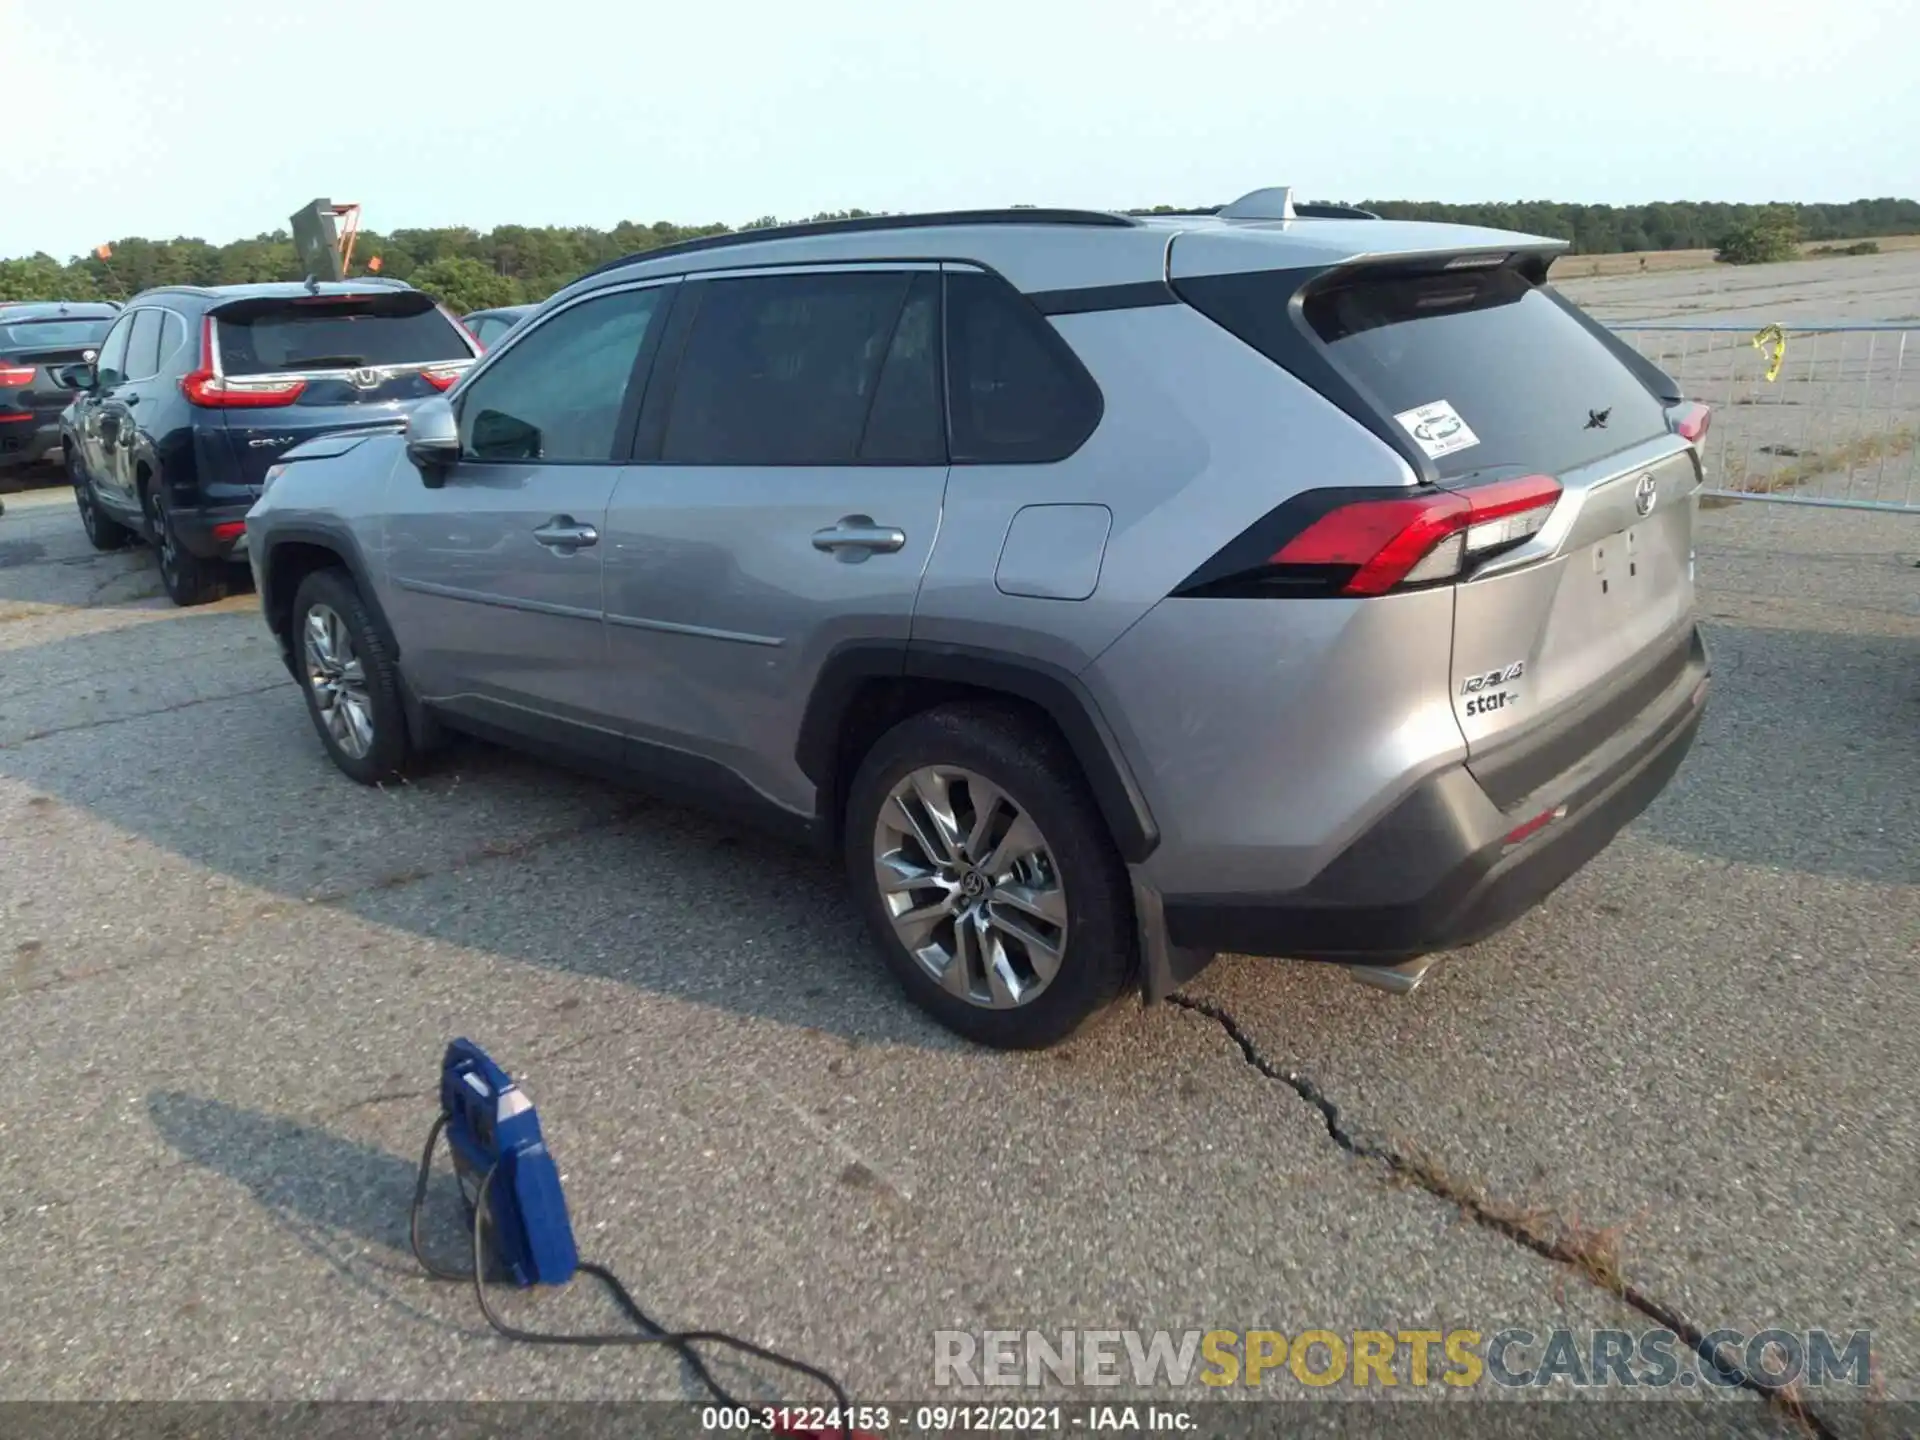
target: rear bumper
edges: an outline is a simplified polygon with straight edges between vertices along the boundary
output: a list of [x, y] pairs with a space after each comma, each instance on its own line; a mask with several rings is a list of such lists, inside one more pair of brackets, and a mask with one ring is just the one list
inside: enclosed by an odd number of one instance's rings
[[0, 423], [0, 470], [37, 464], [58, 457], [61, 445], [61, 431], [57, 415], [39, 423], [20, 421]]
[[[1168, 896], [1163, 900], [1167, 938], [1174, 947], [1363, 964], [1391, 964], [1482, 940], [1518, 919], [1592, 859], [1666, 788], [1693, 743], [1703, 715], [1709, 674], [1704, 646], [1696, 630], [1682, 669], [1657, 697], [1581, 762], [1509, 808], [1499, 809], [1464, 766], [1451, 768], [1422, 783], [1303, 889], [1264, 896]], [[1555, 816], [1517, 840], [1511, 838], [1524, 824], [1543, 816]]]
[[239, 561], [247, 559], [246, 535], [243, 529], [237, 537], [216, 535], [216, 528], [242, 523], [251, 505], [250, 501], [240, 505], [212, 507], [188, 511], [176, 510], [172, 514], [174, 530], [181, 546], [199, 558]]

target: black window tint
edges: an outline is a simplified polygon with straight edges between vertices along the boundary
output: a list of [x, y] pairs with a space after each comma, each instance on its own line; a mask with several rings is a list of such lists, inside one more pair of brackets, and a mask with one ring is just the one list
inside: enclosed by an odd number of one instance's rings
[[1079, 448], [1098, 423], [1102, 407], [1098, 390], [1060, 336], [1035, 308], [1001, 279], [965, 271], [947, 276], [947, 361], [952, 457], [955, 462], [1008, 463], [1056, 461]]
[[163, 326], [161, 334], [159, 355], [160, 369], [169, 371], [178, 368], [179, 353], [186, 339], [184, 322], [179, 316], [170, 312], [163, 312]]
[[481, 460], [611, 461], [628, 384], [650, 324], [669, 290], [657, 287], [606, 294], [568, 307], [523, 336], [466, 389], [459, 402], [459, 427], [463, 457]]
[[854, 272], [757, 277], [706, 282], [692, 330], [684, 349], [666, 423], [661, 459], [677, 464], [828, 465], [855, 461], [880, 374], [905, 299], [910, 277], [904, 273]]
[[126, 358], [134, 317], [128, 316], [117, 321], [104, 341], [96, 364], [99, 382], [102, 387], [110, 387], [126, 379]]
[[126, 372], [129, 379], [137, 380], [152, 377], [158, 371], [160, 337], [162, 328], [162, 313], [155, 310], [142, 310], [135, 314], [133, 328], [127, 351]]
[[56, 320], [52, 321], [29, 321], [10, 325], [0, 324], [0, 352], [78, 350], [91, 347], [97, 349], [109, 330], [111, 322], [106, 320]]
[[860, 450], [860, 460], [874, 463], [943, 464], [946, 458], [945, 416], [940, 391], [939, 330], [939, 277], [931, 271], [915, 275], [896, 325], [876, 387]]
[[1586, 464], [1667, 429], [1664, 408], [1642, 383], [1572, 315], [1518, 270], [1503, 268], [1352, 281], [1308, 294], [1303, 315], [1335, 364], [1391, 418], [1444, 400], [1472, 433], [1477, 443], [1440, 455], [1434, 462], [1442, 477], [1498, 467], [1519, 466], [1552, 473]]
[[218, 313], [217, 329], [222, 371], [232, 377], [308, 369], [346, 369], [432, 363], [469, 358], [472, 354], [452, 320], [421, 294], [401, 291], [377, 297], [321, 297], [252, 302], [231, 306]]

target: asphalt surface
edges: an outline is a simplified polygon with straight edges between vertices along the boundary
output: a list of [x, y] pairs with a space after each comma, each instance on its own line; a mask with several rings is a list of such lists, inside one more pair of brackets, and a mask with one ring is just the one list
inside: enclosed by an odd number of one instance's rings
[[[0, 1115], [0, 1398], [698, 1397], [669, 1356], [508, 1347], [484, 1327], [466, 1290], [423, 1279], [407, 1250], [406, 1211], [445, 1041], [470, 1034], [518, 1072], [540, 1105], [582, 1241], [666, 1320], [732, 1329], [829, 1367], [860, 1397], [928, 1398], [936, 1329], [1647, 1329], [1659, 1314], [1698, 1328], [1870, 1330], [1885, 1394], [1920, 1402], [1920, 1108], [1911, 1077], [1920, 1005], [1920, 519], [1738, 507], [1702, 515], [1700, 591], [1717, 675], [1704, 735], [1672, 789], [1589, 868], [1508, 933], [1445, 962], [1414, 997], [1388, 998], [1325, 968], [1226, 957], [1169, 1006], [1123, 1008], [1089, 1037], [1040, 1057], [976, 1051], [920, 1019], [885, 979], [829, 867], [682, 811], [475, 745], [409, 786], [367, 791], [332, 770], [247, 594], [192, 612], [165, 603], [145, 551], [94, 555], [63, 492], [10, 497], [0, 525], [0, 1005], [9, 1103]], [[578, 1288], [500, 1302], [518, 1322], [556, 1329], [607, 1321], [606, 1309]], [[1700, 1387], [1757, 1432], [1796, 1433], [1777, 1403]], [[1819, 1426], [1871, 1434], [1876, 1408], [1809, 1395]], [[428, 1225], [435, 1251], [454, 1259], [459, 1241], [442, 1173]], [[1316, 1394], [1282, 1377], [1270, 1398]]]

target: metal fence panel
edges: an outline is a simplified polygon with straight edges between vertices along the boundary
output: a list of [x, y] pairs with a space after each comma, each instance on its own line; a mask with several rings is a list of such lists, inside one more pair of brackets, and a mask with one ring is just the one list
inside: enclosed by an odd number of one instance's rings
[[1616, 332], [1674, 377], [1688, 397], [1710, 405], [1714, 413], [1704, 452], [1709, 497], [1920, 514], [1920, 330], [1902, 322], [1753, 327], [1708, 323], [1615, 324]]

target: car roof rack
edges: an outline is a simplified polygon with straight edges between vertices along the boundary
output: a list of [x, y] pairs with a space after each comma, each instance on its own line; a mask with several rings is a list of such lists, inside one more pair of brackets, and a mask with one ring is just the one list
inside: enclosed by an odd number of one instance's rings
[[997, 225], [1042, 225], [1127, 228], [1138, 226], [1138, 220], [1116, 212], [1041, 207], [999, 208], [881, 215], [770, 226], [706, 236], [625, 255], [585, 272], [583, 279], [629, 265], [656, 259], [760, 242], [842, 234], [941, 227]]

